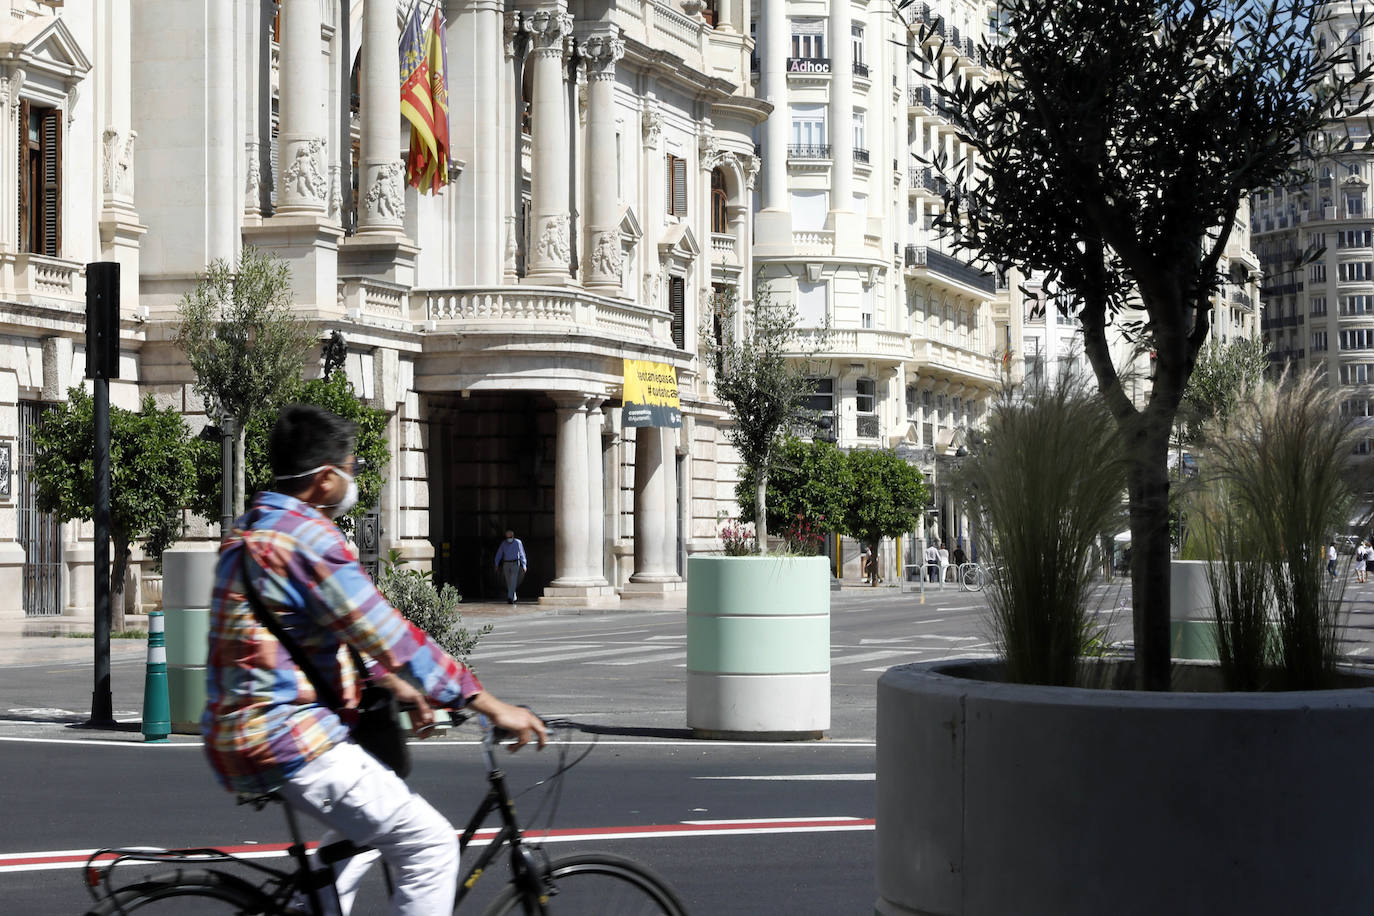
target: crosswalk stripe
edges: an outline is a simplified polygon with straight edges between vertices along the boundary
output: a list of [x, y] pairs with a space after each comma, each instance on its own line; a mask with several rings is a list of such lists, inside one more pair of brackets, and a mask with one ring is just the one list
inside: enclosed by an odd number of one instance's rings
[[[550, 651], [549, 647], [520, 643], [506, 643], [499, 649], [494, 649], [488, 652], [473, 653], [472, 660], [476, 663], [486, 661], [494, 661], [531, 652], [542, 653]], [[564, 644], [566, 648], [574, 649], [600, 648], [604, 643], [580, 641]]]
[[511, 664], [529, 664], [553, 661], [571, 661], [580, 659], [637, 653], [642, 653], [646, 650], [644, 646], [633, 646], [605, 649], [589, 650], [569, 653], [561, 651], [554, 654], [546, 654], [527, 657], [500, 659], [499, 662]]
[[625, 659], [606, 661], [588, 661], [583, 664], [598, 664], [610, 666], [627, 666], [682, 659], [687, 656], [685, 651], [670, 652], [639, 658]]
[[899, 656], [911, 655], [913, 650], [909, 648], [877, 650], [871, 652], [848, 656], [832, 657], [830, 663], [832, 667], [839, 665], [858, 663]]

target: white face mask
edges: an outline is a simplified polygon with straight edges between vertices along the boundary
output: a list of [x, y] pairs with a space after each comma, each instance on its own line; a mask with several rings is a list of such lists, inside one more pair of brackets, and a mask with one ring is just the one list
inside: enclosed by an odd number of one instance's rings
[[349, 512], [356, 505], [358, 498], [358, 489], [355, 477], [336, 465], [322, 465], [297, 474], [277, 476], [276, 480], [283, 480], [309, 476], [325, 470], [331, 470], [337, 473], [347, 481], [347, 490], [339, 502], [332, 504], [323, 504], [316, 507], [328, 518], [334, 519]]
[[359, 493], [357, 483], [354, 476], [335, 466], [330, 467], [347, 481], [347, 488], [345, 493], [338, 503], [319, 507], [325, 515], [332, 519], [348, 513], [356, 505]]

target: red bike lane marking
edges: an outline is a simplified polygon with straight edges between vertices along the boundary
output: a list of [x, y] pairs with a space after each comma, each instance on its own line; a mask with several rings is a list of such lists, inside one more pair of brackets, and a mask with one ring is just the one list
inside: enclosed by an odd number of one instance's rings
[[[749, 820], [617, 826], [590, 828], [557, 828], [550, 830], [527, 830], [524, 835], [527, 839], [548, 842], [569, 842], [600, 839], [636, 839], [743, 834], [763, 835], [781, 833], [858, 831], [875, 829], [873, 818], [820, 817], [813, 818]], [[35, 870], [47, 870], [83, 867], [96, 849], [0, 854], [0, 873]], [[206, 850], [247, 858], [285, 857], [290, 844], [285, 843], [216, 846]], [[479, 846], [489, 844], [497, 832], [493, 827], [478, 831], [470, 845]], [[114, 853], [97, 859], [97, 864], [114, 860]], [[318, 844], [311, 842], [307, 846], [313, 850]], [[214, 861], [210, 856], [201, 861]]]

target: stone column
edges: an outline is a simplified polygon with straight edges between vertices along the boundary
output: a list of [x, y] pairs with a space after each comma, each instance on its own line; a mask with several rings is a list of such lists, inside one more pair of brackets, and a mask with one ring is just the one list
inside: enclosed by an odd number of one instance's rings
[[361, 120], [358, 216], [358, 234], [400, 235], [403, 231], [404, 203], [403, 167], [398, 155], [400, 148], [400, 98], [396, 82], [400, 67], [398, 46], [399, 30], [394, 7], [386, 3], [366, 2], [363, 8], [363, 30], [361, 72]]
[[671, 430], [655, 427], [639, 427], [636, 432], [634, 500], [634, 571], [623, 593], [663, 593], [680, 584], [669, 545], [675, 544], [676, 532], [669, 509], [669, 494], [674, 492], [675, 468], [672, 463], [672, 451], [666, 443]]
[[325, 155], [324, 102], [326, 94], [323, 78], [324, 57], [321, 53], [321, 7], [318, 0], [281, 0], [281, 13], [278, 163], [277, 214], [326, 215], [329, 184]]
[[539, 284], [566, 284], [569, 280], [570, 241], [569, 236], [569, 144], [564, 77], [564, 44], [571, 31], [573, 21], [570, 14], [555, 8], [539, 10], [527, 17], [527, 28], [532, 38], [531, 65], [533, 69], [531, 210], [527, 282]]
[[556, 432], [555, 529], [555, 578], [552, 587], [590, 585], [586, 569], [587, 562], [585, 544], [588, 533], [589, 500], [588, 496], [587, 399], [579, 395], [556, 398], [557, 427]]
[[864, 236], [859, 215], [854, 213], [853, 143], [853, 76], [851, 36], [851, 16], [849, 0], [831, 0], [828, 39], [831, 70], [830, 101], [828, 111], [828, 141], [831, 147], [830, 218], [837, 248], [863, 246]]
[[[661, 225], [665, 208], [664, 159], [658, 154], [663, 125], [663, 116], [657, 100], [647, 94], [642, 103], [641, 126], [643, 147], [641, 161], [642, 174], [649, 177], [641, 183], [643, 190], [643, 212], [650, 225]], [[640, 304], [649, 308], [658, 308], [663, 285], [657, 243], [647, 241], [639, 246], [643, 272]]]
[[603, 415], [601, 408], [604, 398], [592, 397], [587, 404], [587, 450], [588, 530], [586, 540], [586, 566], [589, 577], [599, 586], [608, 586], [604, 575], [605, 505], [605, 489], [602, 447], [602, 435]]
[[790, 47], [790, 32], [785, 0], [763, 0], [759, 25], [760, 55], [760, 95], [773, 105], [773, 112], [763, 124], [763, 192], [761, 196], [762, 208], [755, 221], [755, 238], [759, 253], [772, 254], [789, 252], [792, 246], [790, 201], [788, 191], [787, 149], [791, 118], [788, 102], [786, 63]]
[[625, 44], [623, 40], [612, 33], [591, 35], [582, 44], [582, 55], [587, 69], [586, 180], [585, 188], [587, 217], [583, 276], [588, 287], [594, 289], [618, 290], [621, 284], [622, 255], [617, 222], [617, 179], [614, 113], [615, 64], [624, 54]]

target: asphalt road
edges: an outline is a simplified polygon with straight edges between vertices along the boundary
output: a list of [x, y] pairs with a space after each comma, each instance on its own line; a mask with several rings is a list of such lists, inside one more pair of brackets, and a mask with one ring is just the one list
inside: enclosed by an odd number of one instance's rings
[[[685, 620], [681, 610], [559, 616], [537, 612], [499, 620], [472, 660], [487, 686], [500, 696], [579, 723], [576, 741], [598, 741], [591, 755], [569, 773], [553, 825], [564, 833], [548, 846], [554, 855], [597, 848], [643, 859], [669, 879], [697, 914], [870, 914], [874, 897], [873, 856], [875, 683], [883, 670], [907, 662], [990, 654], [982, 596], [949, 589], [918, 595], [881, 588], [848, 590], [832, 595], [832, 724], [825, 741], [787, 744], [716, 743], [691, 740], [685, 726]], [[72, 727], [90, 707], [89, 642], [74, 641], [75, 651], [53, 649], [0, 663], [0, 913], [79, 913], [86, 899], [78, 871], [83, 851], [107, 845], [242, 845], [281, 842], [286, 830], [278, 813], [241, 808], [214, 786], [194, 737], [162, 745], [142, 744], [136, 732], [92, 733]], [[462, 731], [417, 746], [413, 785], [456, 823], [463, 823], [483, 790], [481, 758]], [[115, 647], [115, 708], [134, 730], [141, 701], [142, 643]], [[1098, 588], [1093, 601], [1113, 640], [1129, 640], [1128, 592], [1120, 582]], [[1374, 585], [1353, 590], [1349, 655], [1363, 657], [1374, 629]], [[528, 787], [552, 771], [556, 759], [549, 751], [514, 755], [507, 763], [515, 787]], [[539, 788], [520, 799], [521, 812], [538, 827]], [[361, 900], [358, 912], [377, 912], [376, 890]]]

